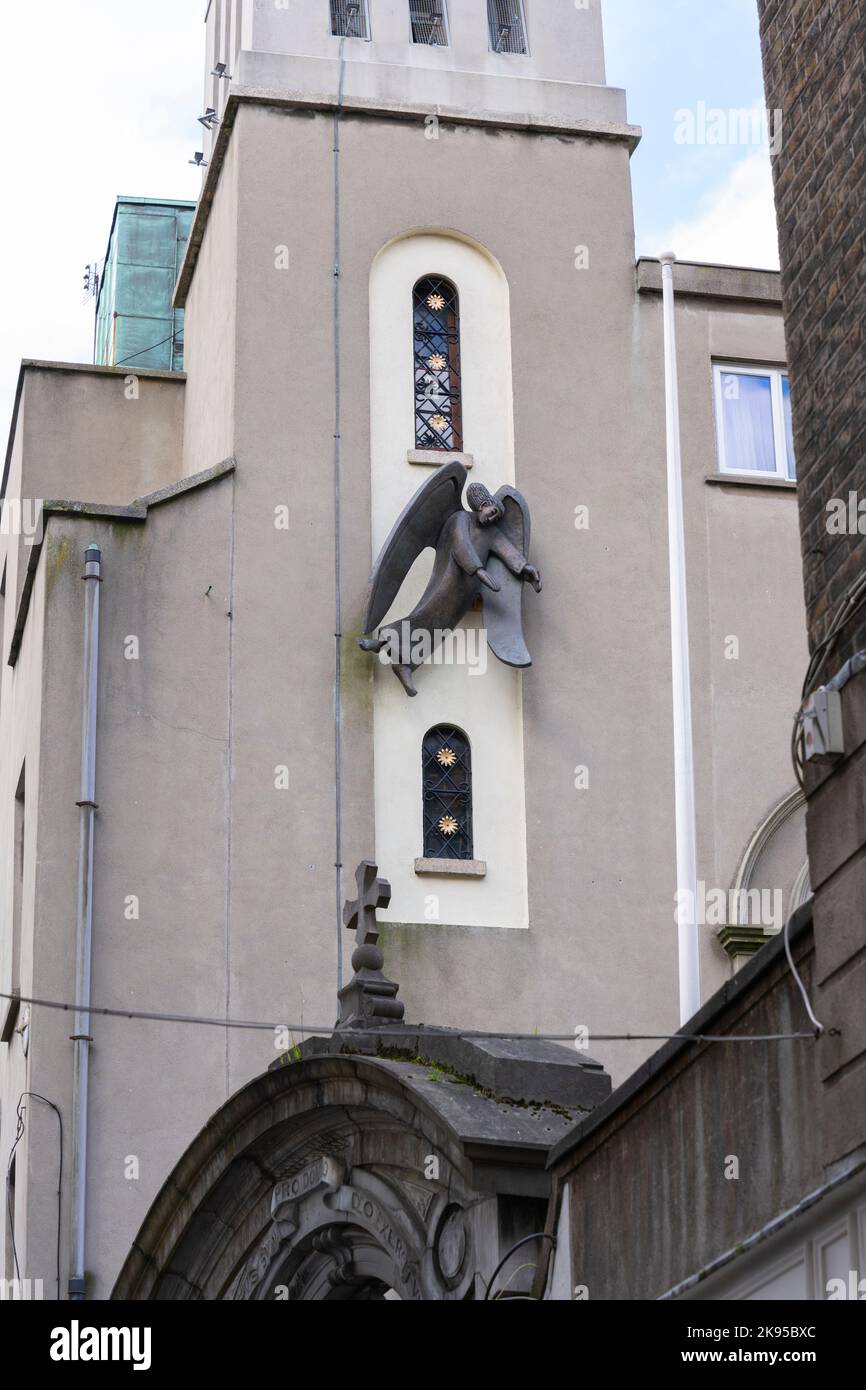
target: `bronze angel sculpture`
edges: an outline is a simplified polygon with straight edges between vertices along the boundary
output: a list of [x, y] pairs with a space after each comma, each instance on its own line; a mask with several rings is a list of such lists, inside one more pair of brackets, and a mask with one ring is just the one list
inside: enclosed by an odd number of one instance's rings
[[[493, 496], [483, 484], [472, 483], [467, 490], [468, 511], [461, 502], [467, 474], [463, 464], [454, 459], [441, 466], [418, 490], [396, 522], [373, 568], [364, 622], [364, 633], [377, 635], [358, 639], [361, 648], [377, 654], [387, 647], [394, 671], [409, 696], [417, 695], [412, 674], [472, 607], [478, 595], [482, 596], [487, 643], [501, 662], [518, 668], [532, 665], [522, 629], [522, 586], [528, 580], [538, 593], [542, 586], [538, 570], [529, 563], [530, 516], [527, 504], [520, 492], [505, 485]], [[380, 628], [416, 558], [429, 546], [436, 550], [432, 575], [418, 604], [406, 618]]]

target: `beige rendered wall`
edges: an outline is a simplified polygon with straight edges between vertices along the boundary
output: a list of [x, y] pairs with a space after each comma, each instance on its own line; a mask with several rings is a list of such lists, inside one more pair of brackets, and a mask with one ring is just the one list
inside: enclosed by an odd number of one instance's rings
[[[53, 519], [40, 567], [49, 596], [41, 722], [40, 861], [34, 987], [51, 998], [68, 991], [74, 923], [81, 634], [80, 551], [93, 539], [105, 549], [103, 654], [100, 705], [94, 998], [174, 1011], [329, 1025], [336, 1013], [337, 934], [334, 862], [333, 124], [328, 117], [242, 104], [186, 310], [190, 375], [183, 475], [236, 455], [236, 476], [154, 509], [144, 525]], [[447, 125], [429, 142], [417, 123], [345, 115], [342, 126], [343, 241], [341, 287], [343, 870], [340, 898], [352, 895], [355, 863], [376, 853], [372, 662], [355, 646], [372, 557], [369, 274], [382, 248], [415, 228], [448, 227], [494, 256], [509, 284], [516, 482], [533, 509], [533, 558], [545, 574], [544, 594], [526, 596], [526, 636], [536, 664], [521, 677], [529, 930], [433, 925], [385, 928], [386, 970], [400, 981], [409, 1019], [474, 1028], [557, 1031], [658, 1032], [677, 1026], [672, 757], [661, 335], [658, 301], [636, 296], [627, 149], [624, 144]], [[725, 881], [756, 820], [788, 785], [778, 718], [793, 672], [784, 602], [797, 624], [800, 589], [787, 585], [786, 498], [706, 485], [713, 463], [711, 356], [783, 351], [773, 314], [742, 314], [703, 303], [679, 308], [702, 867]], [[92, 1264], [104, 1293], [163, 1175], [216, 1103], [265, 1067], [275, 1052], [268, 1034], [101, 1021], [94, 1046]], [[30, 1085], [61, 1095], [69, 1029], [60, 1015], [44, 1014], [33, 1036]], [[43, 1182], [31, 1205], [34, 1262], [50, 1260], [50, 1126], [46, 1126]], [[734, 673], [723, 667], [717, 634], [733, 622], [725, 606], [738, 587], [744, 656]], [[594, 1048], [619, 1080], [647, 1053], [647, 1045], [609, 1044]], [[728, 968], [711, 940], [704, 953], [705, 990]], [[755, 609], [765, 538], [777, 578]], [[754, 719], [742, 753], [720, 741]], [[126, 636], [140, 637], [139, 661], [124, 659]], [[589, 270], [575, 269], [574, 245], [589, 247]], [[732, 819], [710, 836], [710, 806]], [[590, 529], [575, 529], [575, 508], [587, 506]], [[140, 898], [139, 920], [123, 915], [130, 894]], [[289, 270], [278, 270], [273, 249], [288, 246]], [[140, 1158], [139, 1181], [124, 1177], [128, 1157]], [[575, 788], [575, 767], [587, 766], [589, 788]], [[797, 536], [791, 515], [790, 566], [796, 565]]]
[[[534, 558], [546, 575], [545, 593], [526, 607], [528, 640], [536, 665], [523, 676], [529, 932], [429, 926], [386, 931], [387, 968], [401, 983], [409, 1017], [446, 1024], [568, 1031], [582, 1021], [607, 1031], [653, 1031], [676, 1024], [674, 926], [657, 922], [671, 895], [673, 847], [666, 578], [663, 437], [655, 435], [657, 467], [647, 458], [647, 402], [661, 397], [637, 337], [628, 153], [619, 144], [452, 127], [428, 143], [420, 124], [347, 116], [342, 123], [342, 421], [345, 759], [343, 864], [346, 889], [356, 862], [372, 853], [371, 664], [355, 647], [370, 564], [369, 275], [383, 246], [414, 227], [445, 226], [473, 239], [497, 259], [510, 286], [517, 482], [533, 507]], [[290, 931], [308, 1018], [333, 1010], [336, 929], [331, 855], [334, 813], [332, 708], [323, 696], [333, 681], [333, 363], [332, 126], [327, 118], [243, 105], [233, 133], [240, 164], [239, 292], [233, 706], [236, 724], [234, 856], [238, 934], [256, 924], [262, 949], [240, 978], [236, 1003], [248, 1012], [271, 993], [267, 943]], [[297, 781], [288, 824], [273, 819], [263, 770], [280, 761], [288, 737]], [[300, 924], [292, 930], [267, 884], [279, 871]], [[290, 543], [268, 523], [276, 503], [292, 498]], [[275, 273], [271, 249], [278, 240], [290, 245], [293, 270]], [[596, 521], [588, 536], [574, 531], [574, 507], [588, 503]], [[592, 273], [574, 270], [575, 242], [592, 245]], [[575, 791], [574, 767], [590, 765], [590, 791]], [[637, 1054], [624, 1049], [610, 1063], [622, 1073]]]
[[122, 504], [174, 482], [179, 475], [183, 427], [185, 375], [61, 364], [24, 363], [24, 391], [19, 413], [19, 428], [23, 429], [24, 471], [22, 482], [24, 496]]
[[[387, 968], [401, 983], [409, 1017], [486, 1028], [655, 1032], [677, 1026], [670, 669], [661, 331], [659, 302], [636, 297], [627, 150], [621, 144], [443, 125], [439, 141], [425, 141], [420, 123], [345, 115], [341, 125], [342, 257], [341, 296], [344, 729], [343, 856], [345, 891], [357, 860], [372, 853], [371, 664], [355, 648], [370, 562], [369, 274], [382, 248], [411, 230], [442, 226], [478, 242], [501, 266], [510, 288], [517, 482], [533, 511], [533, 557], [545, 573], [545, 594], [526, 605], [527, 636], [536, 665], [522, 677], [530, 932], [429, 925], [385, 931]], [[336, 924], [330, 854], [334, 819], [333, 710], [323, 695], [333, 682], [333, 361], [332, 124], [327, 117], [242, 104], [232, 138], [239, 160], [236, 590], [232, 690], [236, 725], [234, 862], [239, 1004], [248, 1012], [272, 990], [266, 941], [280, 939], [284, 920], [269, 881], [276, 873], [304, 923], [291, 933], [299, 965], [289, 1012], [328, 1017], [333, 1005]], [[778, 317], [704, 302], [681, 306], [684, 419], [702, 878], [727, 888], [744, 845], [764, 812], [789, 789], [785, 720], [800, 651], [795, 524], [789, 497], [715, 489], [704, 480], [715, 469], [711, 366], [714, 353], [783, 361]], [[286, 820], [272, 816], [264, 768], [289, 761], [294, 780]], [[721, 666], [728, 604], [735, 606], [744, 655], [733, 672]], [[704, 990], [709, 993], [731, 969], [714, 938], [704, 940]], [[611, 1044], [603, 1059], [619, 1078], [645, 1054], [643, 1045]], [[243, 935], [254, 921], [263, 948], [242, 972]], [[291, 501], [291, 531], [273, 530], [273, 509]], [[275, 271], [272, 249], [280, 241], [290, 247], [290, 271]], [[575, 243], [589, 247], [589, 270], [574, 269]], [[590, 530], [574, 529], [577, 506], [589, 507]], [[575, 789], [575, 767], [589, 768], [589, 789]], [[714, 811], [724, 819], [716, 835], [708, 829]]]
[[[30, 552], [16, 536], [0, 536], [0, 571], [5, 570], [2, 652], [0, 656], [0, 990], [7, 993], [15, 986], [24, 997], [33, 994], [33, 930], [37, 856], [42, 852], [38, 831], [39, 786], [41, 762], [41, 687], [43, 655], [44, 577], [38, 575], [32, 595], [33, 618], [22, 643], [15, 669], [7, 661], [14, 620], [19, 560], [25, 564]], [[43, 1278], [46, 1297], [54, 1296], [55, 1262], [40, 1261], [38, 1269], [27, 1267], [25, 1256], [33, 1232], [28, 1200], [28, 1173], [32, 1163], [46, 1183], [44, 1192], [57, 1192], [57, 1123], [48, 1108], [27, 1099], [24, 1136], [18, 1148], [16, 1166], [15, 1243], [21, 1273]], [[15, 1278], [14, 1262], [7, 1262], [8, 1224], [6, 1177], [17, 1127], [17, 1109], [23, 1093], [32, 1088], [23, 1033], [14, 1032], [8, 1042], [0, 1042], [0, 1170], [4, 1190], [0, 1218], [0, 1264], [3, 1278]], [[23, 876], [16, 864], [16, 792], [23, 769], [25, 774]], [[8, 491], [20, 488], [21, 452], [19, 435], [13, 444]], [[19, 943], [17, 978], [13, 978], [12, 951], [16, 912], [15, 899], [20, 894], [17, 928]], [[30, 1021], [30, 1055], [34, 1020], [25, 1005], [17, 1014], [16, 1029]], [[7, 1018], [8, 1001], [0, 999], [0, 1017]]]
[[[189, 476], [231, 456], [234, 432], [236, 337], [236, 300], [242, 272], [238, 265], [237, 218], [237, 142], [230, 143], [199, 254], [200, 273], [193, 282], [184, 317], [184, 362], [188, 379], [188, 397], [183, 448], [184, 472]], [[276, 251], [270, 247], [272, 261]]]
[[[38, 826], [40, 871], [35, 898], [32, 989], [39, 998], [67, 999], [74, 973], [83, 622], [81, 564], [84, 547], [94, 541], [103, 549], [101, 610], [92, 994], [94, 1005], [213, 1016], [226, 1014], [226, 899], [228, 888], [228, 738], [229, 553], [231, 478], [153, 509], [145, 526], [86, 518], [50, 520], [38, 580], [50, 591], [45, 630]], [[91, 1297], [107, 1297], [117, 1267], [172, 1161], [227, 1094], [225, 1039], [218, 1029], [92, 1017], [87, 1247]], [[68, 1015], [38, 1008], [33, 1015], [28, 1086], [54, 1100], [62, 1108], [69, 1157], [72, 1067]], [[28, 1272], [34, 1277], [53, 1267], [56, 1218], [50, 1170], [56, 1151], [49, 1112], [42, 1125], [28, 1199]], [[25, 645], [40, 635], [39, 612], [34, 610]], [[65, 1207], [61, 1230], [65, 1271], [69, 1215]], [[130, 636], [138, 639], [139, 658], [127, 660]], [[260, 1066], [267, 1061], [267, 1041], [260, 1045]]]
[[[12, 424], [12, 462], [3, 497], [13, 505], [19, 501], [25, 520], [39, 501], [54, 500], [122, 505], [175, 482], [181, 473], [185, 380], [184, 374], [122, 370], [76, 364], [24, 361], [19, 396]], [[30, 550], [24, 535], [17, 536], [16, 583], [7, 590], [7, 602], [17, 610]], [[14, 531], [10, 515], [0, 542], [8, 547]]]
[[[785, 366], [784, 329], [779, 311], [682, 297], [677, 314], [694, 723], [699, 877], [709, 888], [728, 890], [750, 836], [772, 808], [796, 786], [789, 750], [791, 724], [807, 659], [796, 532], [796, 491], [741, 483], [709, 484], [706, 479], [718, 473], [712, 369], [715, 360]], [[792, 885], [807, 856], [802, 810], [776, 839], [771, 881], [761, 885], [779, 890], [786, 911]], [[702, 928], [702, 987], [704, 999], [729, 977], [731, 966], [712, 925]], [[661, 305], [657, 296], [642, 297], [645, 336], [651, 341], [661, 334]]]

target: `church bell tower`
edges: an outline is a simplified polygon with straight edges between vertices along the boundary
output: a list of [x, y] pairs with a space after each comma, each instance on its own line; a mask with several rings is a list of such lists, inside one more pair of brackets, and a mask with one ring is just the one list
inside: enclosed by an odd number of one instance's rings
[[[563, 910], [581, 895], [586, 807], [575, 792], [573, 768], [587, 737], [582, 707], [598, 619], [582, 610], [574, 509], [598, 495], [624, 431], [621, 376], [611, 364], [631, 364], [634, 258], [629, 159], [640, 133], [627, 123], [624, 93], [605, 85], [600, 0], [211, 0], [207, 15], [206, 106], [211, 112], [203, 190], [175, 300], [186, 309], [186, 474], [235, 458], [232, 522], [231, 817], [232, 1013], [326, 1019], [350, 973], [340, 914], [355, 864], [374, 857], [393, 888], [379, 943], [412, 1018], [483, 1029], [573, 1027], [572, 980], [587, 960], [599, 999], [607, 989], [590, 922]], [[522, 618], [531, 666], [499, 659], [485, 642], [485, 606], [479, 589], [450, 644], [417, 667], [411, 698], [379, 654], [362, 650], [370, 571], [404, 509], [444, 465], [458, 469], [475, 499], [501, 491], [527, 499], [533, 530], [526, 565], [543, 576], [543, 592], [523, 583]], [[412, 610], [430, 580], [433, 551], [414, 557], [391, 619]], [[231, 1038], [237, 1082], [254, 1073], [255, 1039]], [[290, 959], [290, 997], [272, 965]]]

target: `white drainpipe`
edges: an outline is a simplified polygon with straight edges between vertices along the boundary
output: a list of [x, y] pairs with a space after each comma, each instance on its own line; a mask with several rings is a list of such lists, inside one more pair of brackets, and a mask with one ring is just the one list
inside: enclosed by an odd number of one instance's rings
[[697, 1012], [701, 1004], [699, 946], [696, 918], [697, 868], [694, 772], [682, 479], [673, 268], [676, 257], [671, 252], [661, 255], [663, 299], [667, 461], [667, 479], [672, 665], [678, 936], [680, 1019], [682, 1025]]
[[85, 1253], [89, 1070], [91, 969], [93, 907], [93, 863], [95, 803], [95, 774], [101, 551], [93, 543], [85, 553], [84, 684], [81, 769], [80, 818], [76, 936], [75, 989], [76, 1008], [73, 1041], [73, 1180], [71, 1219], [71, 1266], [68, 1290], [70, 1301], [85, 1298]]

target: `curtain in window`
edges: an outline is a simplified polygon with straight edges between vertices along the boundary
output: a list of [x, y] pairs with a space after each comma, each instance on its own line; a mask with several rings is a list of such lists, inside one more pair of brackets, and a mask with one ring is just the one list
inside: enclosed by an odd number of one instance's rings
[[453, 284], [441, 277], [429, 276], [416, 283], [413, 295], [416, 448], [427, 450], [462, 450], [462, 425], [458, 294]]
[[776, 473], [771, 377], [723, 371], [721, 378], [725, 465], [728, 470], [737, 470]]
[[438, 726], [425, 734], [422, 745], [423, 829], [425, 858], [473, 859], [472, 825], [471, 758], [469, 741], [461, 731], [452, 726]]

